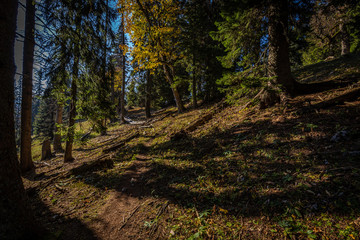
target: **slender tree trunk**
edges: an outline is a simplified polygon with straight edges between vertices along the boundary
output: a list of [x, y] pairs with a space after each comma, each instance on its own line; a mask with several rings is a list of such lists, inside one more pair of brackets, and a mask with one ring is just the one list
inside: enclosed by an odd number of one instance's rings
[[21, 131], [21, 142], [20, 161], [20, 165], [22, 173], [24, 173], [30, 170], [34, 169], [34, 165], [32, 161], [31, 148], [31, 125], [32, 103], [32, 80], [33, 68], [34, 48], [35, 42], [34, 38], [35, 18], [35, 6], [32, 0], [27, 0], [26, 3], [25, 37], [24, 41], [23, 60], [23, 73], [22, 90]]
[[[125, 123], [125, 89], [126, 65], [126, 57], [124, 52], [122, 52], [122, 83], [120, 101], [120, 121], [121, 123]], [[125, 45], [125, 35], [124, 30], [125, 32], [124, 25], [124, 17], [122, 14], [121, 33], [121, 38], [122, 36], [121, 42], [124, 47]]]
[[173, 80], [173, 69], [172, 69], [164, 64], [163, 67], [165, 74], [166, 77], [168, 81], [171, 86], [171, 88], [176, 104], [177, 108], [179, 113], [181, 113], [185, 111], [185, 107], [183, 105], [178, 89], [176, 86], [173, 86], [174, 81]]
[[57, 131], [59, 131], [59, 128], [56, 126], [62, 124], [63, 110], [63, 104], [59, 103], [57, 105], [56, 119], [55, 126], [55, 131], [53, 143], [54, 147], [54, 151], [57, 152], [63, 152], [63, 149], [61, 145], [61, 134]]
[[[103, 77], [102, 82], [103, 80], [103, 86], [108, 86], [108, 79], [106, 75], [106, 65], [107, 53], [107, 41], [108, 23], [108, 9], [106, 9], [105, 25], [104, 48], [103, 67]], [[101, 126], [101, 130], [100, 132], [101, 136], [103, 136], [107, 134], [106, 121], [106, 116], [105, 119], [100, 122]], [[104, 99], [106, 95], [107, 94], [104, 93], [100, 94], [101, 98], [100, 102], [101, 101], [106, 101], [106, 99]], [[108, 6], [108, 0], [106, 0], [106, 6]]]
[[268, 30], [269, 38], [269, 46], [268, 65], [269, 77], [273, 77], [273, 80], [276, 85], [281, 85], [281, 88], [290, 94], [294, 93], [295, 82], [292, 76], [290, 67], [289, 52], [289, 44], [287, 35], [288, 27], [288, 4], [287, 0], [269, 0], [268, 18], [269, 20]]
[[16, 25], [17, 9], [17, 1], [0, 1], [0, 34], [1, 38], [0, 45], [0, 74], [1, 78], [0, 99], [0, 107], [1, 111], [0, 118], [0, 207], [0, 238], [5, 240], [16, 239], [39, 239], [39, 236], [36, 237], [37, 228], [29, 206], [27, 200], [20, 174], [19, 165], [17, 158], [15, 140], [14, 115], [14, 78], [15, 74], [14, 55], [14, 45]]
[[193, 69], [194, 67], [193, 71], [192, 86], [192, 91], [193, 103], [193, 107], [196, 108], [197, 108], [197, 101], [196, 84], [196, 73], [195, 75], [196, 71], [195, 60], [195, 56], [193, 56]]
[[70, 162], [74, 160], [73, 156], [72, 155], [72, 149], [74, 137], [74, 133], [76, 110], [76, 104], [77, 86], [78, 68], [79, 60], [77, 57], [74, 62], [73, 71], [73, 78], [71, 88], [71, 100], [70, 104], [69, 121], [67, 138], [65, 152], [64, 158], [64, 162]]
[[145, 105], [145, 112], [146, 118], [151, 118], [151, 89], [152, 81], [151, 77], [150, 70], [147, 70], [147, 77], [146, 88]]
[[339, 25], [341, 37], [341, 54], [342, 56], [347, 54], [350, 53], [350, 37], [343, 19], [339, 20], [341, 21], [340, 25]]
[[[115, 88], [114, 77], [114, 73], [113, 68], [111, 68], [110, 74], [111, 94], [111, 104], [115, 105], [116, 104], [115, 101]], [[116, 120], [115, 116], [112, 116], [111, 120], [111, 124], [112, 123], [116, 122]], [[110, 55], [110, 62], [112, 62], [112, 59]], [[117, 108], [116, 111], [117, 113]]]

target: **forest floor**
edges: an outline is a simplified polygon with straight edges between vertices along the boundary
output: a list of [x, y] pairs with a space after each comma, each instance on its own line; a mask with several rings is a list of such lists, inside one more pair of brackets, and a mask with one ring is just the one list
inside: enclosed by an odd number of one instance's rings
[[132, 124], [114, 125], [110, 127], [106, 136], [93, 136], [85, 142], [76, 144], [74, 151], [75, 162], [63, 164], [62, 155], [58, 154], [49, 160], [36, 161], [36, 174], [24, 177], [24, 184], [36, 217], [51, 232], [45, 239], [356, 239], [360, 238], [360, 104], [359, 95], [326, 106], [326, 101], [360, 87], [360, 62], [357, 56], [356, 60], [335, 60], [306, 67], [294, 73], [299, 81], [308, 82], [332, 80], [339, 82], [349, 82], [346, 86], [317, 93], [300, 96], [290, 99], [288, 103], [260, 111], [257, 106], [226, 106], [221, 102], [178, 114], [174, 108], [167, 108], [153, 113], [152, 119], [145, 121], [142, 109], [129, 110], [129, 118], [137, 121]]

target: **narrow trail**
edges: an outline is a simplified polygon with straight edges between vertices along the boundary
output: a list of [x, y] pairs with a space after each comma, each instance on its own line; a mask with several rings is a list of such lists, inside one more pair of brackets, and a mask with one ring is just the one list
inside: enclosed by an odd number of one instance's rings
[[[151, 191], [147, 187], [147, 182], [146, 175], [151, 169], [151, 157], [146, 154], [137, 154], [129, 167], [121, 175], [121, 179], [116, 184], [118, 187], [112, 190], [107, 199], [105, 204], [99, 211], [97, 217], [90, 222], [89, 228], [93, 230], [96, 238], [113, 240], [122, 239], [144, 239], [153, 234], [156, 229], [147, 227], [143, 224], [151, 221], [152, 215], [155, 219], [158, 206], [164, 201], [151, 196]], [[129, 114], [129, 119], [133, 119], [128, 125], [134, 129], [136, 125], [145, 123], [145, 117], [143, 112]], [[149, 143], [146, 145], [152, 145]]]
[[135, 160], [132, 165], [123, 175], [123, 180], [118, 183], [121, 189], [117, 189], [112, 192], [103, 208], [100, 211], [98, 216], [91, 224], [97, 236], [101, 239], [142, 239], [142, 233], [141, 228], [144, 223], [141, 219], [135, 218], [136, 213], [140, 211], [150, 203], [154, 201], [154, 199], [141, 197], [146, 189], [144, 189], [145, 183], [141, 176], [149, 170], [148, 163], [144, 161]]

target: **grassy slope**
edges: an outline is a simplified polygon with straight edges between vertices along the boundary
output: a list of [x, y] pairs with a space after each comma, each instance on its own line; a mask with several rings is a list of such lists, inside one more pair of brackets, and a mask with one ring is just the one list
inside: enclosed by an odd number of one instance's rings
[[[299, 97], [290, 100], [287, 106], [278, 106], [262, 111], [253, 106], [244, 110], [237, 106], [218, 110], [216, 115], [205, 124], [175, 140], [171, 137], [211, 110], [211, 106], [178, 115], [174, 108], [155, 114], [155, 121], [145, 128], [138, 125], [120, 125], [112, 127], [107, 137], [97, 136], [75, 149], [76, 163], [63, 165], [59, 156], [47, 162], [50, 166], [39, 163], [35, 180], [24, 180], [37, 216], [53, 233], [49, 238], [72, 239], [90, 239], [96, 236], [107, 239], [101, 229], [96, 229], [93, 224], [101, 219], [104, 210], [102, 205], [109, 204], [110, 195], [116, 193], [126, 195], [123, 188], [129, 172], [142, 166], [145, 170], [136, 172], [139, 184], [131, 184], [128, 196], [142, 202], [149, 201], [157, 203], [140, 205], [140, 210], [134, 209], [132, 218], [122, 230], [122, 238], [135, 239], [159, 238], [184, 239], [286, 239], [358, 239], [360, 228], [360, 155], [356, 155], [356, 151], [360, 151], [360, 100], [310, 112], [302, 113], [299, 109], [337, 95], [351, 87], [347, 87]], [[351, 56], [347, 58], [305, 67], [294, 73], [300, 81], [353, 80], [358, 86], [359, 72], [359, 57]], [[99, 164], [84, 168], [84, 162], [91, 162], [103, 155], [102, 149], [120, 141], [137, 130], [140, 135], [103, 158], [114, 163]], [[347, 137], [337, 142], [330, 141], [331, 137], [341, 130], [347, 131]]]

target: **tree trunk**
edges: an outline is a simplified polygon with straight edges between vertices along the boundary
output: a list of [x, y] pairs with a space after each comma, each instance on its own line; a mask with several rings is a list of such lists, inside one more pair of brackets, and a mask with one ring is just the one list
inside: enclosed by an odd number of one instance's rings
[[177, 108], [179, 113], [181, 113], [185, 111], [185, 109], [182, 102], [178, 89], [176, 86], [173, 86], [174, 81], [173, 80], [173, 72], [174, 72], [172, 68], [167, 66], [164, 63], [163, 67], [165, 74], [166, 77], [170, 85], [171, 85], [171, 89], [176, 103]]
[[74, 60], [73, 73], [73, 78], [71, 88], [71, 100], [70, 104], [69, 121], [67, 137], [65, 152], [64, 157], [64, 162], [70, 162], [74, 160], [73, 156], [72, 155], [72, 149], [74, 137], [74, 128], [76, 112], [76, 103], [77, 87], [77, 83], [76, 83], [78, 75], [78, 68], [79, 60], [78, 58]]
[[196, 108], [197, 108], [197, 102], [196, 87], [196, 77], [195, 72], [196, 68], [195, 63], [195, 56], [193, 56], [193, 69], [194, 67], [193, 71], [192, 86], [192, 91], [193, 103], [193, 107]]
[[20, 165], [22, 173], [24, 173], [30, 170], [34, 169], [34, 165], [32, 161], [31, 148], [31, 125], [32, 103], [32, 78], [33, 70], [34, 48], [35, 43], [34, 38], [35, 16], [35, 6], [32, 0], [26, 0], [26, 17], [25, 34], [23, 54], [23, 73], [22, 90], [21, 123], [21, 142], [20, 161]]
[[[110, 81], [111, 87], [111, 104], [116, 105], [115, 100], [115, 89], [114, 76], [114, 72], [112, 67], [110, 73], [110, 77], [111, 83]], [[113, 115], [111, 119], [111, 123], [117, 122], [116, 121], [116, 117], [114, 116]], [[112, 59], [110, 55], [110, 62], [112, 62]], [[116, 113], [117, 111], [117, 106], [116, 108]]]
[[350, 53], [350, 37], [346, 27], [346, 25], [343, 20], [344, 19], [339, 20], [341, 21], [340, 25], [339, 25], [341, 37], [341, 54], [342, 56], [347, 54]]
[[[122, 83], [120, 101], [120, 121], [121, 123], [125, 123], [125, 86], [126, 68], [126, 57], [124, 52], [122, 52]], [[122, 14], [122, 23], [121, 27], [122, 43], [123, 47], [125, 44], [125, 35], [124, 30], [125, 32], [124, 25], [124, 17]]]
[[275, 85], [279, 85], [286, 93], [293, 94], [295, 89], [295, 81], [291, 73], [289, 55], [289, 44], [287, 35], [288, 27], [288, 5], [287, 0], [270, 0], [269, 5], [268, 13], [269, 25], [268, 23], [269, 44], [268, 67], [269, 77], [273, 77], [273, 81]]
[[52, 157], [51, 148], [50, 140], [49, 139], [45, 139], [47, 140], [43, 141], [42, 147], [42, 151], [41, 160], [51, 159], [50, 158]]
[[61, 125], [62, 124], [63, 110], [63, 105], [59, 103], [57, 105], [56, 119], [55, 126], [55, 131], [53, 143], [54, 147], [54, 151], [57, 152], [63, 152], [63, 149], [61, 145], [61, 133], [59, 133], [59, 129], [57, 125]]
[[21, 178], [17, 158], [15, 140], [14, 115], [14, 77], [15, 73], [14, 56], [14, 45], [16, 25], [17, 9], [17, 1], [0, 1], [0, 34], [1, 38], [0, 45], [0, 74], [1, 78], [0, 99], [0, 107], [1, 111], [0, 118], [0, 202], [0, 233], [1, 239], [38, 239], [37, 233], [37, 228], [32, 215], [30, 207], [27, 202], [23, 184]]
[[151, 86], [152, 84], [150, 70], [147, 70], [147, 77], [146, 88], [145, 105], [145, 114], [147, 119], [151, 118]]
[[[106, 70], [107, 62], [106, 64], [107, 56], [107, 41], [108, 23], [108, 16], [109, 18], [108, 8], [106, 8], [106, 13], [105, 11], [106, 16], [105, 18], [105, 22], [104, 45], [103, 67], [103, 77], [102, 81], [103, 87], [108, 86], [108, 80], [106, 74]], [[105, 119], [100, 121], [101, 127], [100, 135], [104, 137], [107, 133], [106, 121], [106, 117], [105, 115]], [[106, 94], [104, 93], [102, 93], [100, 94], [101, 98], [100, 102], [106, 101]], [[106, 0], [106, 7], [108, 7], [108, 0]], [[101, 92], [104, 91], [102, 88]]]

